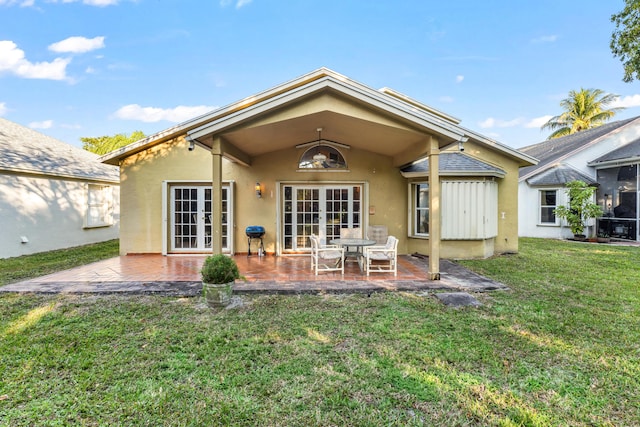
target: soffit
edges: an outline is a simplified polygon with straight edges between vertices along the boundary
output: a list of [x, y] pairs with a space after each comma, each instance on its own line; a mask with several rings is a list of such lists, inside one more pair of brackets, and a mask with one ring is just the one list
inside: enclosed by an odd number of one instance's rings
[[410, 127], [399, 121], [395, 121], [375, 111], [331, 95], [322, 95], [302, 103], [287, 106], [287, 108], [258, 117], [233, 129], [223, 132], [218, 135], [252, 157], [270, 152], [294, 147], [299, 144], [315, 141], [318, 137], [317, 129], [322, 127], [322, 139], [341, 143], [356, 148], [374, 152], [388, 156], [394, 156], [420, 144], [424, 145], [428, 135]]

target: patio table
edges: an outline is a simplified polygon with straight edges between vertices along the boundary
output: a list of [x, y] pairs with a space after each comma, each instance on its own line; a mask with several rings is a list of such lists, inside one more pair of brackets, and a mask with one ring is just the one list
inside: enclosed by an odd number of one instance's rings
[[[358, 263], [361, 271], [363, 267], [362, 263], [363, 251], [363, 246], [371, 246], [376, 244], [375, 240], [364, 239], [358, 238], [338, 238], [330, 240], [330, 244], [338, 245], [344, 247], [356, 247], [356, 253], [349, 253], [349, 255], [355, 255], [356, 260]], [[345, 254], [346, 257], [346, 251]]]

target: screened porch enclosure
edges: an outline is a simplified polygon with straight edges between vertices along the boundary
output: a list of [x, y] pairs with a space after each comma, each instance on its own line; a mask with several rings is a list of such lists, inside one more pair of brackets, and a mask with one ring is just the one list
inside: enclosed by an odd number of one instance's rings
[[630, 240], [639, 240], [638, 232], [639, 228], [638, 224], [640, 211], [638, 193], [639, 185], [638, 164], [599, 169], [597, 173], [597, 179], [599, 186], [596, 194], [598, 204], [603, 208], [603, 217], [598, 219], [598, 232], [601, 236], [605, 234], [611, 237]]

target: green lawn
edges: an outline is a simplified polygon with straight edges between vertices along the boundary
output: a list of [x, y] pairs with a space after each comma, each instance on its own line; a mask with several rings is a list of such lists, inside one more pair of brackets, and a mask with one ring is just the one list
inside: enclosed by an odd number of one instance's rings
[[640, 249], [522, 238], [520, 254], [463, 263], [502, 282], [512, 289], [477, 296], [485, 305], [476, 309], [448, 309], [431, 297], [405, 293], [363, 295], [263, 296], [247, 299], [244, 308], [217, 312], [207, 309], [198, 298], [4, 295], [0, 297], [0, 425], [111, 425], [160, 426], [164, 425], [323, 426], [433, 425], [450, 426], [486, 425], [507, 426], [640, 426]]
[[119, 252], [119, 240], [112, 240], [110, 241], [77, 247], [5, 259], [0, 259], [0, 286], [21, 280], [38, 277], [58, 271], [68, 269], [104, 259], [118, 256]]

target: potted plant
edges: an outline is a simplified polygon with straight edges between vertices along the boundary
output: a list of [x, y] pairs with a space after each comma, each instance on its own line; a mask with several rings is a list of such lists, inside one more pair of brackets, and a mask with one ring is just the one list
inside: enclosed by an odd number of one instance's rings
[[560, 218], [566, 220], [576, 240], [585, 240], [584, 230], [586, 226], [586, 221], [601, 216], [603, 212], [601, 207], [592, 201], [595, 188], [582, 181], [576, 180], [566, 184], [569, 201], [568, 206], [560, 206], [555, 209], [555, 214]]
[[203, 295], [208, 305], [216, 308], [225, 307], [230, 303], [234, 283], [236, 279], [245, 279], [240, 275], [238, 267], [235, 261], [232, 257], [222, 254], [216, 254], [206, 258], [201, 270], [201, 275], [203, 286]]
[[610, 242], [610, 238], [609, 234], [603, 231], [599, 231], [597, 235], [597, 242], [600, 243], [608, 243]]

